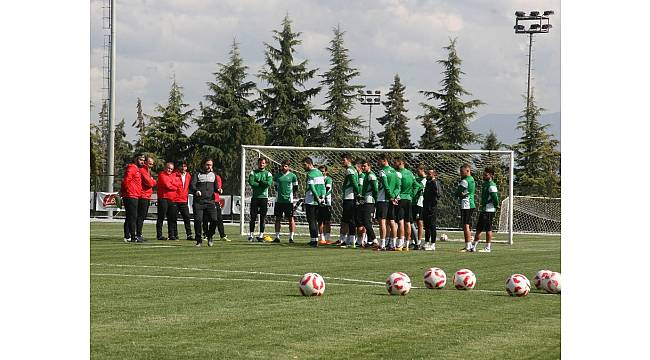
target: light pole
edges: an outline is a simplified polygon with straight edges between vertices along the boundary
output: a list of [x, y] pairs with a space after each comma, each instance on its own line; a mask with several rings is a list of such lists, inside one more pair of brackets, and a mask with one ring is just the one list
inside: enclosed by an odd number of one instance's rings
[[359, 90], [359, 97], [361, 104], [369, 106], [369, 110], [368, 133], [368, 140], [370, 141], [372, 134], [371, 126], [372, 112], [372, 105], [380, 105], [380, 100], [381, 92], [378, 90], [367, 90], [364, 92], [363, 90]]
[[[514, 28], [516, 34], [529, 34], [528, 63], [527, 92], [526, 120], [529, 120], [530, 96], [530, 80], [531, 70], [533, 34], [541, 34], [548, 33], [552, 27], [550, 23], [549, 16], [554, 14], [554, 10], [546, 10], [541, 16], [539, 11], [531, 11], [528, 16], [522, 11], [515, 11], [516, 21]], [[527, 30], [525, 24], [529, 25]]]

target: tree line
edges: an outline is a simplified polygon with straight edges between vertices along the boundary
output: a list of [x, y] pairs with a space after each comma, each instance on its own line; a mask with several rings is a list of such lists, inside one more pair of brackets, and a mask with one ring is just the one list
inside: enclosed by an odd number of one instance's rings
[[[367, 138], [361, 135], [365, 121], [351, 115], [363, 86], [355, 81], [361, 74], [353, 65], [344, 42], [345, 32], [338, 27], [332, 29], [333, 36], [327, 48], [330, 56], [329, 68], [320, 74], [317, 68], [310, 68], [308, 60], [298, 62], [294, 57], [302, 33], [293, 31], [291, 21], [287, 15], [282, 21], [281, 29], [273, 31], [273, 43], [264, 43], [265, 53], [264, 65], [257, 75], [264, 88], [248, 80], [249, 74], [236, 41], [232, 42], [227, 63], [219, 63], [211, 81], [207, 82], [207, 93], [196, 109], [184, 102], [181, 85], [173, 78], [166, 105], [156, 105], [154, 114], [142, 114], [142, 100], [137, 98], [136, 119], [131, 125], [138, 130], [135, 145], [126, 140], [124, 118], [115, 126], [115, 189], [119, 187], [125, 165], [138, 153], [152, 154], [160, 170], [167, 161], [187, 161], [191, 169], [196, 169], [203, 158], [210, 157], [215, 160], [216, 167], [225, 180], [224, 191], [235, 194], [239, 184], [241, 153], [241, 145], [311, 146], [458, 150], [474, 143], [481, 143], [484, 150], [512, 149], [515, 154], [515, 194], [556, 197], [560, 195], [560, 154], [556, 148], [559, 142], [547, 131], [548, 125], [539, 124], [539, 117], [544, 110], [536, 105], [533, 96], [523, 111], [518, 126], [522, 134], [517, 144], [507, 146], [499, 142], [493, 130], [485, 135], [472, 133], [468, 125], [476, 115], [476, 108], [485, 104], [479, 99], [464, 100], [470, 93], [461, 86], [461, 60], [456, 51], [456, 39], [452, 39], [444, 49], [448, 56], [436, 62], [442, 66], [441, 89], [419, 91], [428, 100], [419, 104], [424, 113], [416, 116], [424, 130], [418, 144], [411, 142], [405, 98], [405, 86], [397, 73], [383, 102], [384, 114], [377, 118], [384, 130]], [[97, 123], [90, 126], [90, 145], [91, 189], [100, 190], [105, 188], [107, 132], [107, 104], [102, 104]], [[323, 108], [316, 108], [310, 101], [321, 92], [326, 93]], [[193, 122], [197, 129], [188, 136], [185, 132]], [[320, 77], [319, 86], [308, 87], [315, 77]], [[310, 126], [311, 119], [321, 120], [317, 126]]]

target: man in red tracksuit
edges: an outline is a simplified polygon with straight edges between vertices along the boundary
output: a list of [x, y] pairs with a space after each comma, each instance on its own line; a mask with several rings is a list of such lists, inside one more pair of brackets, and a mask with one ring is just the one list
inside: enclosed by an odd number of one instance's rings
[[144, 165], [146, 160], [144, 155], [140, 155], [135, 158], [133, 162], [127, 165], [121, 185], [121, 194], [123, 201], [123, 205], [126, 212], [124, 238], [125, 242], [142, 242], [143, 240], [141, 236], [137, 237], [138, 204], [142, 189], [142, 176], [139, 169]]
[[162, 228], [165, 217], [167, 218], [168, 232], [169, 240], [179, 240], [175, 235], [177, 232], [177, 224], [176, 219], [177, 210], [175, 201], [177, 197], [177, 192], [180, 186], [179, 182], [180, 178], [173, 173], [174, 169], [174, 165], [172, 161], [165, 164], [165, 170], [158, 174], [157, 189], [157, 211], [156, 234], [158, 240], [166, 240], [162, 233]]
[[151, 169], [154, 165], [153, 157], [147, 156], [144, 166], [139, 168], [141, 177], [142, 189], [138, 202], [137, 223], [136, 236], [143, 241], [145, 241], [142, 235], [144, 221], [148, 213], [150, 199], [153, 192], [153, 188], [156, 184], [156, 181], [151, 174]]
[[[174, 174], [178, 177], [181, 185], [178, 189], [175, 201], [176, 206], [183, 220], [187, 238], [187, 240], [193, 240], [191, 225], [191, 221], [188, 204], [188, 196], [191, 179], [191, 174], [187, 170], [187, 163], [183, 161], [179, 163]], [[177, 227], [173, 237], [178, 238]]]

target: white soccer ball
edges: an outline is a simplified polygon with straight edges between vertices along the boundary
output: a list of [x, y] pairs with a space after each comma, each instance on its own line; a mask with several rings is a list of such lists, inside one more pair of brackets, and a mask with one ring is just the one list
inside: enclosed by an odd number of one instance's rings
[[394, 295], [407, 295], [411, 288], [411, 281], [408, 275], [404, 273], [400, 272], [395, 272], [388, 277], [386, 281], [386, 286], [389, 294]]
[[534, 278], [534, 282], [533, 282], [536, 289], [542, 289], [542, 287], [541, 283], [544, 278], [548, 278], [552, 274], [552, 270], [541, 270], [536, 273], [536, 274]]
[[467, 269], [459, 269], [454, 275], [454, 285], [456, 289], [463, 290], [469, 290], [473, 289], [476, 283], [476, 276], [471, 270]]
[[561, 293], [561, 273], [557, 272], [552, 272], [550, 276], [542, 279], [541, 284], [542, 289], [549, 293], [553, 294], [557, 294]]
[[442, 269], [438, 268], [428, 268], [424, 274], [424, 282], [426, 287], [430, 289], [440, 289], [445, 287], [446, 283], [446, 274]]
[[526, 296], [530, 291], [530, 283], [528, 279], [524, 275], [520, 274], [513, 274], [507, 279], [505, 284], [507, 293], [511, 296], [520, 297]]
[[315, 273], [305, 273], [299, 282], [299, 290], [303, 296], [320, 296], [324, 294], [325, 288], [325, 282], [323, 278], [319, 274]]
[[440, 241], [447, 241], [448, 239], [448, 235], [443, 233], [443, 234], [440, 235]]

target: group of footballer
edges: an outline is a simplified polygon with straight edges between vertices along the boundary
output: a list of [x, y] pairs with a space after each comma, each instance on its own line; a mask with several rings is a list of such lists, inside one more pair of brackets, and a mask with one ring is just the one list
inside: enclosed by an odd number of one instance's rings
[[[436, 223], [438, 199], [442, 196], [442, 188], [435, 169], [427, 169], [423, 164], [417, 167], [417, 175], [407, 168], [404, 159], [396, 158], [391, 166], [388, 155], [381, 155], [377, 162], [378, 172], [373, 171], [373, 163], [360, 159], [354, 162], [350, 154], [341, 154], [340, 163], [345, 174], [341, 186], [342, 207], [340, 236], [335, 246], [372, 248], [381, 251], [435, 250], [436, 238]], [[274, 187], [276, 194], [274, 206], [275, 228], [275, 243], [281, 242], [281, 221], [286, 220], [289, 225], [289, 243], [293, 243], [296, 226], [294, 213], [297, 207], [303, 205], [309, 227], [310, 239], [309, 245], [314, 247], [330, 243], [330, 228], [333, 182], [325, 165], [316, 167], [311, 158], [306, 157], [300, 162], [306, 174], [305, 194], [302, 201], [295, 198], [298, 188], [298, 177], [291, 169], [289, 160], [282, 161], [279, 173], [273, 174], [266, 169], [268, 160], [260, 156], [256, 168], [249, 173], [248, 184], [252, 190], [248, 241], [264, 241], [265, 221], [268, 208], [269, 188]], [[495, 170], [488, 166], [483, 172], [483, 185], [481, 191], [480, 210], [474, 239], [471, 238], [471, 220], [476, 207], [475, 197], [476, 185], [469, 164], [464, 164], [460, 169], [460, 181], [454, 194], [459, 202], [465, 242], [462, 252], [475, 252], [482, 233], [486, 231], [486, 247], [479, 252], [490, 252], [493, 238], [492, 222], [499, 203], [499, 194], [493, 179]], [[379, 225], [379, 239], [375, 234], [372, 223], [376, 219]], [[258, 237], [253, 237], [258, 215], [260, 223]]]

